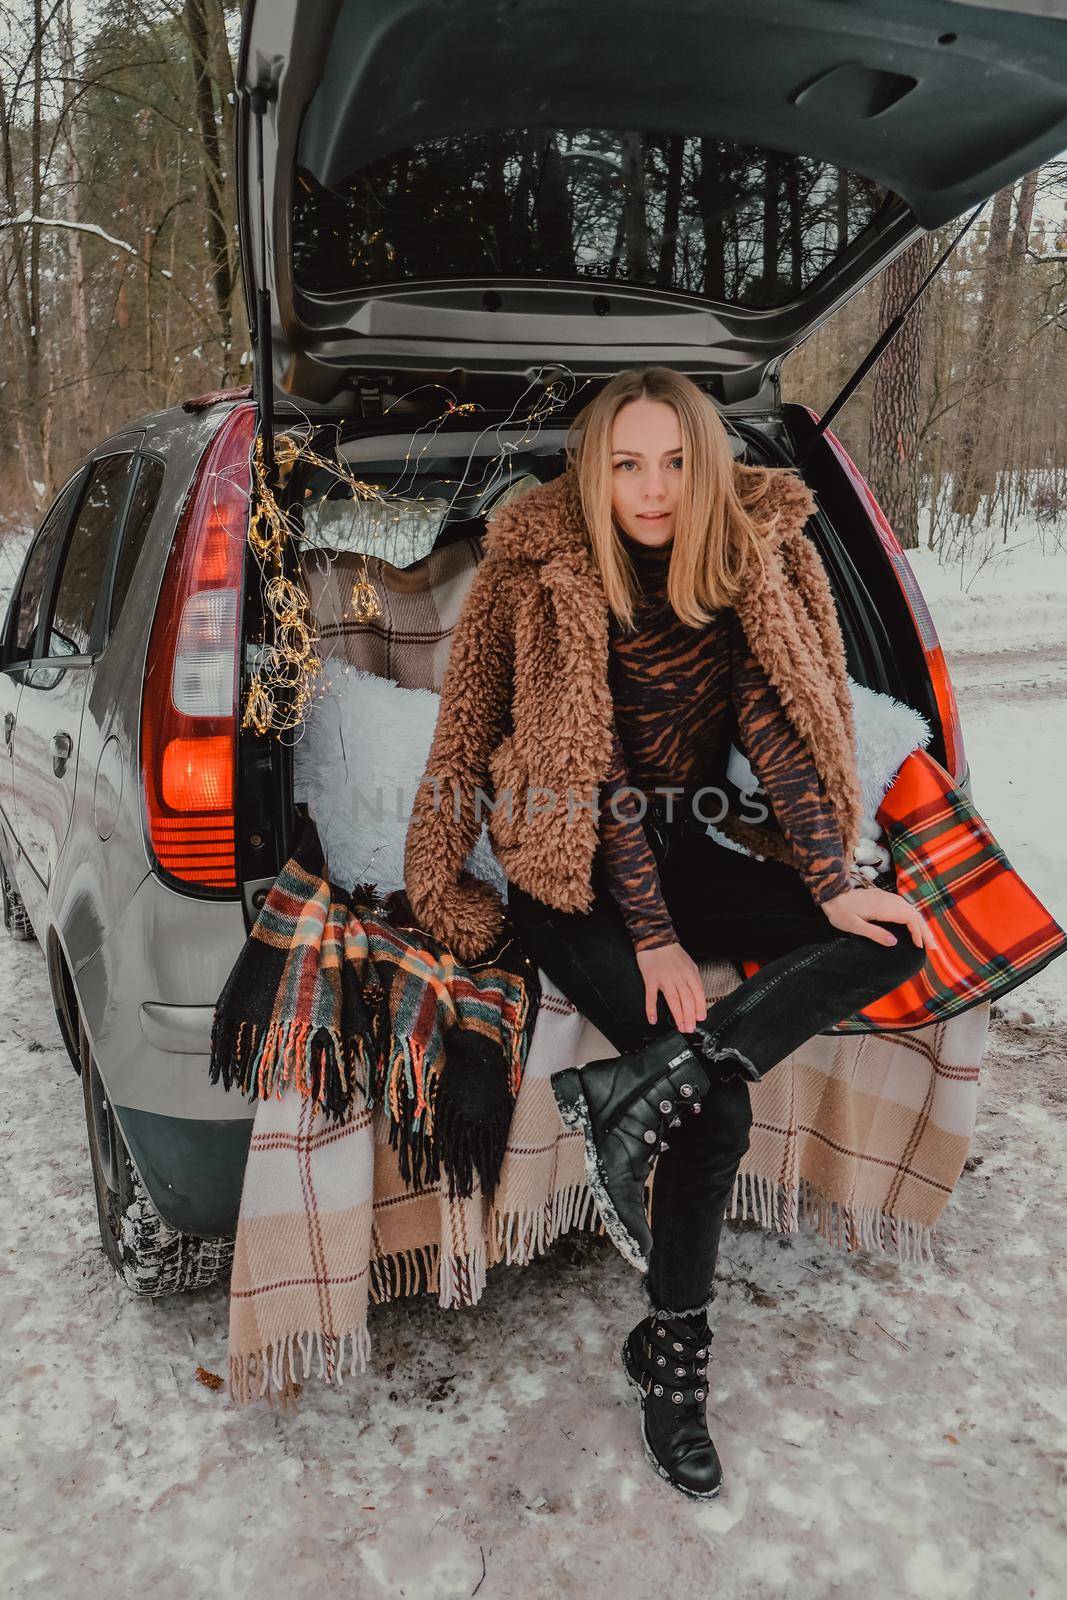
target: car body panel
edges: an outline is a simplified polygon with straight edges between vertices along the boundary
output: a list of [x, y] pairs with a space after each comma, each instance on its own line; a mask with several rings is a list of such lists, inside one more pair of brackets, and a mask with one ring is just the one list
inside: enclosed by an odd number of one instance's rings
[[[92, 667], [91, 657], [77, 657], [65, 662], [37, 661], [25, 669], [12, 747], [14, 766], [14, 823], [24, 869], [18, 884], [24, 899], [37, 901], [47, 890], [67, 837], [73, 811], [83, 710]], [[69, 754], [63, 760], [55, 741], [62, 739]]]
[[[166, 461], [163, 482], [114, 632], [103, 646], [90, 677], [82, 725], [80, 755], [82, 779], [76, 789], [70, 848], [60, 853], [52, 880], [52, 915], [75, 979], [126, 911], [151, 868], [143, 830], [139, 742], [143, 667], [164, 570], [195, 466], [219, 424], [222, 410], [196, 417], [165, 412], [147, 440], [147, 449]], [[100, 1062], [101, 1074], [107, 1086], [107, 1062]]]
[[[142, 824], [139, 770], [139, 730], [144, 661], [164, 569], [197, 463], [229, 408], [223, 404], [192, 415], [177, 408], [144, 420], [135, 440], [166, 461], [163, 482], [115, 629], [94, 659], [65, 661], [57, 689], [80, 703], [81, 729], [68, 825], [63, 828], [47, 884], [32, 870], [6, 817], [0, 821], [0, 839], [11, 879], [24, 897], [42, 946], [52, 939], [62, 955], [103, 1081], [143, 1180], [165, 1219], [175, 1226], [208, 1233], [219, 1214], [235, 1222], [234, 1184], [237, 1188], [254, 1110], [208, 1080], [208, 1037], [168, 1050], [166, 1032], [141, 1026], [141, 1004], [210, 1011], [248, 932], [242, 899], [205, 901], [169, 888], [150, 872]], [[198, 1178], [165, 1171], [164, 1152], [188, 1151], [200, 1125], [228, 1157]], [[0, 707], [23, 705], [23, 681], [57, 663], [34, 661], [0, 671]], [[14, 782], [27, 809], [36, 794], [42, 815], [31, 815], [32, 828], [61, 832], [49, 813], [57, 808], [21, 770]], [[96, 457], [131, 434], [126, 430], [97, 448]]]
[[185, 1039], [181, 1049], [162, 1049], [158, 1017], [142, 1016], [142, 1006], [193, 1009], [201, 1014], [214, 1004], [248, 935], [240, 901], [203, 901], [174, 890], [148, 873], [94, 955], [72, 971], [83, 1018], [111, 1103], [166, 1115], [224, 1120], [251, 1116], [254, 1109], [209, 1080], [209, 1036], [203, 1038], [203, 1053], [194, 1053]]

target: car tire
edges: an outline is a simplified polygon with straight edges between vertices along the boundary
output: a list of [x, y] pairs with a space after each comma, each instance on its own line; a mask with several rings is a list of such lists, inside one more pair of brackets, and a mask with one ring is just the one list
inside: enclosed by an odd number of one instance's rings
[[4, 926], [13, 940], [20, 942], [29, 942], [37, 938], [22, 898], [12, 885], [4, 863], [0, 859], [0, 890], [2, 897]]
[[175, 1230], [160, 1217], [133, 1164], [103, 1084], [81, 1019], [78, 1023], [82, 1086], [88, 1141], [102, 1247], [105, 1255], [125, 1287], [138, 1297], [159, 1297], [205, 1287], [228, 1279], [232, 1268], [234, 1243], [226, 1239], [205, 1239]]

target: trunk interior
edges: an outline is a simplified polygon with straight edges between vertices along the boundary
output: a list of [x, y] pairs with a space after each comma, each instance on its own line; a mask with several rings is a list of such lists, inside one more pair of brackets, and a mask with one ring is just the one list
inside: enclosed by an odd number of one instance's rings
[[[307, 587], [327, 683], [302, 729], [273, 738], [242, 736], [242, 869], [249, 917], [257, 910], [256, 893], [271, 882], [298, 840], [309, 807], [355, 809], [362, 818], [341, 829], [347, 888], [367, 877], [400, 887], [403, 825], [394, 815], [385, 860], [368, 860], [363, 851], [382, 819], [398, 810], [397, 788], [410, 808], [432, 729], [451, 637], [483, 548], [486, 515], [504, 499], [565, 470], [564, 441], [570, 414], [555, 414], [544, 427], [533, 417], [516, 422], [512, 411], [480, 411], [475, 429], [468, 417], [449, 413], [432, 428], [336, 418], [318, 429], [311, 446], [329, 458], [335, 449], [368, 492], [357, 498], [336, 472], [299, 460], [286, 480], [284, 504], [302, 529], [296, 573]], [[816, 451], [805, 473], [821, 504], [810, 528], [836, 597], [851, 678], [912, 705], [928, 719], [934, 732], [929, 753], [943, 760], [941, 728], [921, 647], [897, 582], [870, 528], [853, 510], [823, 457]], [[735, 454], [749, 464], [794, 465], [810, 419], [804, 408], [788, 406], [775, 413], [725, 419], [734, 434]], [[246, 602], [246, 670], [255, 659], [263, 625], [258, 572], [252, 570]], [[366, 578], [374, 589], [382, 614], [360, 618], [360, 584]], [[365, 793], [361, 773], [374, 779]]]

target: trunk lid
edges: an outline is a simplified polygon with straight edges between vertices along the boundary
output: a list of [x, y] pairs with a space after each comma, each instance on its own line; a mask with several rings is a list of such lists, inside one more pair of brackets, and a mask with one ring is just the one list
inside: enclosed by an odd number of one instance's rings
[[[673, 0], [655, 9], [643, 1], [393, 0], [247, 0], [242, 32], [238, 134], [239, 222], [248, 306], [267, 291], [275, 392], [312, 407], [345, 400], [359, 374], [403, 389], [440, 374], [529, 375], [554, 363], [591, 376], [639, 362], [663, 362], [706, 377], [722, 404], [752, 405], [779, 361], [923, 229], [938, 226], [1067, 147], [1067, 22], [1046, 1], [981, 0]], [[262, 123], [262, 227], [257, 129], [248, 94], [258, 87], [267, 97]]]

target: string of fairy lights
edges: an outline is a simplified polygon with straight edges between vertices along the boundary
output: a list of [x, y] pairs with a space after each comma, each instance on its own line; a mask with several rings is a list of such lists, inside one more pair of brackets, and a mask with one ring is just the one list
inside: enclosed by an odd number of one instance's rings
[[[399, 566], [405, 513], [426, 503], [414, 490], [422, 461], [448, 423], [485, 409], [475, 402], [460, 402], [444, 384], [421, 384], [396, 397], [383, 416], [426, 389], [439, 389], [445, 396], [444, 408], [413, 431], [395, 482], [383, 488], [362, 479], [340, 453], [340, 444], [330, 455], [315, 447], [317, 430], [309, 417], [274, 438], [274, 473], [268, 471], [262, 432], [257, 430], [252, 448], [247, 539], [260, 574], [264, 627], [244, 693], [240, 726], [261, 735], [301, 735], [316, 696], [324, 689], [325, 672], [310, 597], [301, 575], [300, 555], [310, 501], [294, 499], [289, 488], [294, 470], [319, 469], [326, 477], [319, 503], [334, 499], [340, 486], [352, 502], [373, 503], [380, 513], [379, 524], [399, 530], [383, 561]], [[487, 434], [495, 433], [496, 450], [483, 456], [483, 482], [510, 477], [512, 456], [535, 440], [547, 421], [572, 404], [581, 382], [567, 369], [553, 366], [550, 380], [536, 373], [505, 417], [473, 435], [447, 434], [450, 451], [461, 438], [467, 445], [466, 458], [447, 512], [470, 484], [473, 464]], [[383, 605], [369, 573], [366, 551], [356, 551], [363, 563], [346, 601], [345, 619], [356, 624], [371, 624], [383, 616]], [[330, 550], [319, 547], [315, 554], [329, 563]]]

